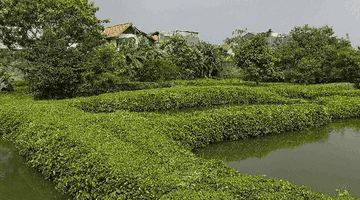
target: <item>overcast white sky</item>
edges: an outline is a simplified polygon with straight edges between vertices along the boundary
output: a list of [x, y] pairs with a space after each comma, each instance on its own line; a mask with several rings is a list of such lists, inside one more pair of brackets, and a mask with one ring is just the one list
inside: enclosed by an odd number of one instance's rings
[[250, 32], [260, 32], [267, 31], [270, 27], [274, 32], [281, 33], [288, 33], [295, 26], [302, 26], [306, 24], [317, 27], [327, 25], [332, 26], [336, 36], [345, 38], [348, 32], [353, 48], [360, 44], [360, 0], [92, 0], [100, 9], [97, 13], [98, 19], [110, 19], [110, 23], [105, 26], [110, 26], [127, 22], [131, 22], [138, 28], [146, 33], [159, 30], [164, 31], [183, 30], [198, 31], [200, 39], [216, 44], [222, 44], [224, 39], [231, 36], [232, 32], [238, 28], [242, 29], [246, 28]]

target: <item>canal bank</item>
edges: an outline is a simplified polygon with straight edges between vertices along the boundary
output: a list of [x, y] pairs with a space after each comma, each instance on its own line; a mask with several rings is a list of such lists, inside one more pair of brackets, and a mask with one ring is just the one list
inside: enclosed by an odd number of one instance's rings
[[0, 137], [0, 200], [19, 200], [23, 199], [30, 200], [66, 200], [71, 199], [71, 197], [60, 193], [59, 191], [55, 190], [55, 184], [47, 180], [38, 172], [34, 169], [25, 165], [24, 159], [18, 155], [16, 149], [12, 147], [10, 142], [7, 141]]
[[240, 173], [250, 175], [262, 175], [268, 178], [278, 178], [295, 184], [299, 186], [304, 185], [316, 192], [320, 192], [331, 195], [337, 195], [336, 189], [344, 190], [348, 189], [353, 196], [360, 197], [360, 191], [358, 190], [360, 183], [360, 175], [357, 168], [360, 164], [360, 119], [349, 119], [347, 120], [337, 120], [323, 127], [310, 129], [311, 130], [270, 135], [259, 138], [250, 138], [246, 140], [232, 141], [224, 142], [216, 144], [212, 144], [204, 148], [195, 150], [195, 154], [202, 158], [223, 160], [228, 165], [240, 171]]

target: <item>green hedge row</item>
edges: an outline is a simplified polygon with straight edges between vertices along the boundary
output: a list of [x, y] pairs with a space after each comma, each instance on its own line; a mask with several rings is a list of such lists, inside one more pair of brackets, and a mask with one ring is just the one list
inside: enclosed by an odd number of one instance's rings
[[286, 105], [249, 105], [231, 106], [202, 110], [198, 110], [179, 112], [147, 113], [146, 115], [154, 119], [155, 124], [162, 124], [165, 133], [175, 140], [183, 142], [188, 148], [192, 149], [206, 146], [211, 143], [220, 142], [226, 140], [231, 140], [244, 139], [250, 137], [258, 137], [270, 134], [295, 131], [304, 130], [310, 127], [319, 127], [329, 123], [333, 119], [360, 118], [360, 97], [337, 96], [323, 97], [316, 99], [315, 103], [309, 103]]
[[113, 92], [128, 91], [142, 90], [160, 88], [167, 88], [175, 86], [210, 86], [233, 85], [253, 85], [253, 83], [244, 81], [238, 78], [224, 79], [216, 80], [218, 79], [213, 79], [205, 78], [207, 79], [185, 80], [173, 80], [169, 81], [149, 82], [140, 82], [136, 81], [130, 82], [125, 82], [116, 84], [111, 88], [106, 88], [102, 90], [100, 88], [96, 91], [81, 91], [76, 95], [81, 96], [98, 95], [100, 94]]
[[221, 86], [230, 85], [237, 86], [251, 84], [249, 85], [254, 85], [254, 83], [251, 83], [243, 80], [239, 78], [231, 78], [221, 79], [217, 79], [203, 78], [205, 79], [187, 80], [177, 80], [169, 81], [165, 82], [173, 86]]
[[296, 99], [288, 99], [272, 92], [268, 91], [267, 88], [240, 86], [235, 86], [199, 87], [189, 86], [185, 87], [181, 86], [176, 87], [126, 92], [121, 92], [105, 94], [97, 96], [85, 98], [79, 98], [72, 100], [71, 105], [87, 112], [113, 112], [117, 110], [142, 111], [162, 111], [189, 108], [208, 107], [220, 105], [239, 104], [266, 104], [264, 103], [280, 104], [297, 103], [302, 100]]
[[[200, 111], [181, 111], [150, 113], [146, 112], [138, 113], [120, 110], [113, 113], [89, 113], [67, 106], [74, 100], [50, 101], [34, 101], [28, 98], [11, 97], [7, 94], [0, 96], [0, 135], [12, 141], [29, 165], [38, 169], [47, 178], [57, 183], [57, 189], [68, 193], [76, 199], [233, 199], [356, 199], [348, 197], [332, 197], [313, 192], [305, 187], [297, 187], [293, 184], [276, 179], [266, 179], [261, 176], [245, 176], [220, 161], [198, 158], [189, 150], [217, 141], [257, 136], [286, 131], [299, 130], [328, 123], [333, 116], [330, 105], [347, 98], [352, 105], [358, 103], [355, 97], [326, 97], [321, 105], [308, 103], [287, 105], [247, 105], [216, 108]], [[344, 105], [338, 113], [352, 109]]]
[[[155, 199], [178, 187], [186, 173], [191, 173], [190, 169], [195, 167], [197, 158], [184, 150], [175, 142], [170, 140], [165, 136], [152, 131], [146, 124], [146, 119], [128, 112], [118, 112], [114, 114], [100, 114], [96, 115], [81, 112], [74, 108], [67, 108], [54, 102], [48, 105], [36, 104], [7, 107], [0, 110], [1, 126], [1, 133], [8, 133], [4, 136], [13, 142], [19, 150], [20, 154], [26, 158], [28, 163], [39, 170], [47, 178], [57, 183], [57, 189], [66, 192], [78, 199], [121, 199], [125, 198], [142, 199]], [[15, 124], [17, 124], [17, 129], [10, 132], [4, 132]], [[13, 116], [14, 111], [19, 114]], [[185, 162], [181, 159], [185, 159], [189, 157]]]
[[[11, 140], [19, 150], [20, 154], [25, 157], [29, 165], [38, 169], [47, 178], [57, 184], [57, 189], [72, 195], [76, 199], [206, 199], [211, 197], [215, 199], [275, 199], [279, 198], [294, 199], [329, 199], [331, 197], [312, 192], [304, 187], [297, 187], [289, 183], [275, 179], [266, 179], [261, 176], [245, 176], [220, 161], [202, 159], [197, 157], [181, 145], [182, 142], [176, 142], [168, 137], [161, 126], [154, 126], [153, 118], [141, 114], [125, 111], [118, 111], [114, 113], [106, 113], [95, 114], [82, 112], [74, 108], [67, 107], [67, 101], [44, 101], [33, 103], [21, 104], [17, 102], [0, 107], [1, 133], [5, 133], [5, 138]], [[319, 124], [320, 118], [305, 121]], [[321, 106], [313, 108], [318, 112], [322, 112]], [[264, 113], [271, 110], [263, 109]], [[12, 128], [16, 123], [17, 129]], [[249, 127], [256, 124], [248, 124]], [[294, 111], [299, 112], [294, 107]]]
[[321, 97], [317, 99], [316, 100], [318, 104], [320, 104], [325, 105], [332, 119], [338, 119], [355, 118], [359, 118], [360, 116], [360, 98], [352, 97], [342, 96], [334, 95], [336, 96], [325, 97]]
[[154, 125], [159, 125], [163, 128], [163, 132], [170, 136], [173, 140], [180, 141], [190, 149], [192, 149], [206, 146], [211, 143], [220, 142], [226, 140], [230, 140], [245, 139], [249, 137], [260, 137], [269, 134], [273, 134], [283, 132], [302, 130], [312, 127], [318, 127], [326, 124], [330, 122], [330, 116], [325, 107], [321, 105], [313, 104], [293, 104], [291, 105], [246, 105], [225, 107], [189, 112], [157, 113], [146, 113], [147, 117], [152, 118]]
[[290, 98], [295, 98], [314, 99], [318, 97], [331, 96], [335, 95], [346, 96], [360, 96], [360, 90], [354, 88], [354, 84], [350, 83], [332, 83], [330, 84], [307, 85], [288, 84], [270, 85], [268, 86], [269, 90], [281, 95], [282, 96]]

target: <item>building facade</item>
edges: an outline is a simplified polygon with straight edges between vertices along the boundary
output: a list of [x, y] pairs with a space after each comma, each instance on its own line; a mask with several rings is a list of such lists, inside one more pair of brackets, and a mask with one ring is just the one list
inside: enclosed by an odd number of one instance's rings
[[105, 34], [108, 41], [109, 42], [113, 43], [115, 47], [119, 48], [122, 44], [131, 43], [133, 42], [136, 46], [138, 46], [141, 39], [148, 42], [152, 44], [153, 44], [157, 41], [155, 39], [144, 32], [140, 30], [136, 27], [130, 22], [130, 23], [121, 24], [109, 27], [108, 27], [104, 30], [103, 34]]
[[176, 30], [174, 31], [167, 32], [163, 31], [156, 31], [148, 34], [155, 40], [156, 40], [156, 45], [158, 46], [167, 40], [167, 38], [171, 37], [172, 36], [180, 36], [184, 38], [191, 46], [195, 46], [195, 45], [199, 44], [200, 40], [199, 39], [199, 32], [192, 31]]

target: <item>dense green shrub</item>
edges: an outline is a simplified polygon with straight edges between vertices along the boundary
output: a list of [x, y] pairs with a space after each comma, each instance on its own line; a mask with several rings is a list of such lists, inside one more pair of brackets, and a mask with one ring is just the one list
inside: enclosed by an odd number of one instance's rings
[[128, 82], [130, 78], [129, 77], [130, 72], [126, 64], [125, 56], [120, 52], [118, 52], [113, 44], [104, 44], [94, 49], [94, 50], [88, 54], [88, 58], [83, 62], [82, 67], [83, 70], [82, 75], [82, 79], [81, 85], [78, 86], [76, 96], [86, 96], [95, 95], [108, 92], [112, 92], [116, 87], [124, 82]]
[[82, 52], [75, 48], [66, 48], [68, 45], [65, 40], [58, 39], [54, 43], [55, 37], [51, 33], [47, 33], [49, 37], [35, 43], [31, 49], [26, 49], [25, 58], [31, 63], [28, 67], [24, 69], [25, 79], [28, 80], [30, 93], [37, 99], [58, 99], [75, 96], [79, 86], [82, 82], [82, 71], [81, 63], [84, 59]]
[[319, 83], [318, 78], [320, 77], [319, 74], [321, 74], [321, 62], [318, 58], [311, 56], [306, 56], [301, 59], [296, 67], [291, 71], [289, 75], [291, 78], [290, 82], [294, 83], [307, 84], [312, 84]]
[[[128, 71], [129, 80], [134, 81], [148, 81], [151, 79], [157, 80], [159, 76], [161, 77], [165, 71], [173, 68], [173, 64], [163, 55], [156, 49], [146, 40], [140, 37], [137, 45], [135, 42], [126, 44], [121, 44], [118, 48], [120, 52], [124, 55], [126, 59], [126, 63]], [[157, 67], [153, 66], [157, 64], [160, 69], [157, 73], [151, 74], [146, 74], [146, 72]], [[167, 72], [172, 74], [172, 71]], [[170, 66], [164, 66], [168, 64]]]
[[227, 51], [223, 48], [204, 41], [200, 41], [195, 47], [198, 49], [203, 56], [204, 62], [204, 66], [200, 74], [202, 74], [201, 77], [206, 77], [219, 76], [223, 70], [224, 63], [227, 56]]
[[163, 59], [153, 59], [151, 60], [144, 60], [143, 66], [139, 69], [137, 70], [136, 75], [137, 79], [142, 82], [153, 82], [164, 81], [173, 80], [177, 79], [177, 78], [179, 74], [179, 70], [176, 65], [174, 65], [171, 61]]
[[[163, 87], [169, 87], [168, 84], [156, 82], [175, 79], [178, 74], [178, 70], [176, 66], [169, 61], [165, 59], [157, 52], [145, 42], [141, 42], [138, 47], [134, 47], [129, 44], [124, 44], [119, 47], [120, 51], [112, 44], [105, 44], [97, 48], [92, 52], [93, 56], [90, 56], [83, 66], [85, 70], [83, 74], [83, 84], [78, 88], [77, 96], [89, 96], [112, 92], [128, 90], [136, 90]], [[153, 82], [151, 83], [139, 83], [141, 82]]]
[[73, 106], [77, 107], [82, 110], [90, 112], [113, 112], [117, 110], [142, 111], [159, 111], [201, 107], [209, 107], [218, 105], [239, 104], [258, 104], [273, 103], [277, 104], [288, 103], [293, 103], [300, 102], [300, 100], [292, 99], [288, 99], [274, 93], [268, 91], [264, 88], [254, 88], [243, 86], [229, 86], [207, 87], [181, 87], [177, 87], [130, 92], [122, 92], [100, 95], [95, 97], [83, 98], [79, 98], [73, 101]]
[[8, 72], [7, 71], [5, 68], [1, 68], [1, 63], [0, 66], [0, 83], [12, 83], [14, 81], [12, 77], [14, 75]]
[[351, 46], [351, 42], [343, 38], [337, 38], [334, 34], [333, 28], [328, 26], [316, 27], [311, 27], [307, 25], [292, 28], [289, 35], [290, 40], [286, 44], [278, 46], [276, 51], [281, 59], [276, 64], [283, 72], [285, 81], [289, 82], [306, 84], [340, 82], [353, 82], [360, 75], [358, 74], [360, 63], [359, 64], [360, 56]]
[[278, 71], [275, 66], [275, 62], [277, 61], [277, 57], [272, 49], [268, 48], [266, 42], [265, 38], [259, 35], [255, 35], [251, 40], [245, 41], [234, 50], [235, 54], [235, 63], [238, 68], [242, 69], [245, 75], [245, 79], [248, 80], [255, 81], [257, 84], [261, 81], [268, 79], [272, 79], [277, 76]]
[[87, 1], [52, 1], [46, 0], [39, 2], [29, 0], [15, 1], [2, 1], [1, 7], [8, 11], [0, 15], [1, 26], [0, 27], [1, 42], [11, 49], [16, 46], [20, 46], [23, 49], [19, 51], [27, 62], [26, 66], [22, 69], [29, 84], [29, 90], [36, 99], [58, 99], [76, 96], [77, 90], [82, 83], [82, 77], [84, 70], [81, 66], [82, 62], [87, 59], [88, 53], [103, 42], [102, 32], [104, 28], [104, 24], [109, 20], [99, 20], [94, 14], [100, 9]]
[[163, 44], [161, 44], [160, 48], [163, 52], [164, 56], [177, 66], [179, 69], [179, 77], [182, 79], [187, 79], [204, 78], [204, 59], [202, 54], [197, 49], [190, 46], [185, 39], [179, 36], [169, 37]]
[[360, 79], [360, 54], [356, 52], [353, 48], [350, 48], [346, 49], [339, 49], [336, 55], [336, 60], [332, 63], [334, 67], [335, 68], [340, 70], [340, 72], [342, 80], [335, 80], [337, 81], [354, 82], [358, 79]]

